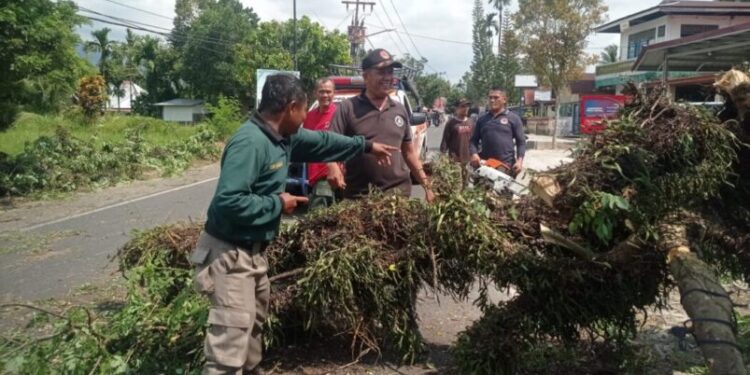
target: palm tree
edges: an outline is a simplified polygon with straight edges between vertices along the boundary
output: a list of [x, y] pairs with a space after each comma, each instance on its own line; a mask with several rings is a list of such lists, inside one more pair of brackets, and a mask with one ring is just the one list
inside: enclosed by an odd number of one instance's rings
[[614, 63], [618, 61], [619, 46], [615, 44], [607, 46], [601, 54], [600, 59], [600, 64], [607, 64]]
[[[496, 27], [492, 27], [495, 29], [498, 36], [498, 40], [497, 44], [499, 56], [502, 44], [502, 34], [504, 11], [504, 7], [509, 6], [512, 0], [488, 0], [488, 3], [493, 6], [497, 10], [498, 22]], [[494, 18], [495, 13], [488, 15], [488, 18]]]
[[116, 42], [108, 39], [108, 35], [111, 30], [105, 27], [105, 28], [99, 30], [95, 30], [91, 33], [94, 38], [94, 41], [88, 41], [83, 48], [88, 52], [100, 52], [99, 67], [100, 72], [105, 79], [105, 81], [109, 81], [108, 77], [107, 65], [109, 58], [111, 55]]

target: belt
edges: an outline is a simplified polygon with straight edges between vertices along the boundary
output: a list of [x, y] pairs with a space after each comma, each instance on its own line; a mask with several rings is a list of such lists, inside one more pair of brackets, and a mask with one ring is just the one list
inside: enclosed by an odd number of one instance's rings
[[242, 250], [248, 252], [252, 254], [259, 253], [263, 253], [268, 244], [267, 242], [259, 241], [242, 241], [238, 242], [226, 241], [236, 246]]
[[235, 246], [239, 248], [244, 251], [251, 253], [262, 253], [270, 243], [266, 241], [253, 241], [233, 240], [229, 240], [217, 235], [207, 228], [204, 227], [204, 230], [210, 235], [220, 240]]

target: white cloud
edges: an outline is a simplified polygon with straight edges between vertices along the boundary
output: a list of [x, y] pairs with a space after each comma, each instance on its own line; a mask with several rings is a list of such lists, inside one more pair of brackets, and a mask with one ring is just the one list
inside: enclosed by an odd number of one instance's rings
[[[469, 0], [370, 0], [375, 2], [374, 13], [367, 12], [366, 22], [369, 34], [380, 31], [382, 27], [399, 29], [399, 34], [392, 32], [375, 35], [369, 38], [374, 46], [385, 48], [397, 55], [407, 52], [416, 56], [417, 49], [428, 61], [428, 72], [440, 72], [453, 82], [457, 82], [471, 64], [472, 52], [470, 44], [452, 43], [415, 36], [411, 38], [404, 34], [396, 9], [409, 33], [439, 39], [471, 43], [471, 17], [473, 1]], [[174, 0], [112, 0], [132, 7], [125, 7], [106, 0], [75, 0], [79, 6], [105, 14], [170, 29], [172, 24], [168, 18], [174, 17]], [[349, 14], [340, 0], [297, 0], [297, 17], [305, 15], [329, 29], [337, 28], [344, 33], [351, 20], [352, 7]], [[292, 0], [240, 0], [247, 6], [252, 7], [262, 20], [284, 20], [292, 18]], [[603, 0], [609, 7], [608, 18], [613, 20], [658, 4], [660, 0], [632, 0], [627, 2], [612, 0]], [[617, 34], [597, 34], [590, 37], [589, 52], [598, 53], [607, 45], [620, 42]], [[125, 33], [125, 27], [110, 26], [113, 38], [122, 39]], [[93, 26], [83, 27], [80, 32], [87, 37], [91, 30], [105, 26], [95, 21]], [[143, 9], [162, 16], [157, 16], [136, 10], [131, 8]]]

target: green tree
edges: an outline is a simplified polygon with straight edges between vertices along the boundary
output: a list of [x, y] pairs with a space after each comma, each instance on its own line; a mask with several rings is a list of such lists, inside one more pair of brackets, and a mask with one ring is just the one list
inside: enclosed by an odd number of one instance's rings
[[619, 47], [617, 44], [613, 44], [606, 47], [600, 56], [599, 63], [602, 64], [607, 64], [614, 63], [618, 61]]
[[439, 74], [433, 73], [434, 74], [421, 75], [417, 76], [415, 80], [421, 97], [424, 101], [424, 105], [431, 106], [436, 98], [441, 97], [447, 97], [452, 89], [449, 81], [441, 77]]
[[173, 20], [173, 28], [169, 38], [170, 41], [175, 48], [182, 48], [186, 43], [191, 24], [198, 16], [202, 11], [215, 2], [215, 0], [176, 0], [175, 5], [175, 17]]
[[182, 49], [182, 76], [189, 84], [189, 94], [215, 104], [221, 95], [238, 98], [245, 107], [249, 106], [252, 91], [244, 74], [237, 74], [238, 70], [245, 71], [247, 67], [242, 66], [238, 53], [241, 43], [247, 39], [257, 27], [258, 17], [251, 8], [245, 8], [239, 0], [218, 0], [205, 8], [190, 24], [187, 34], [187, 40]]
[[76, 14], [75, 4], [69, 1], [33, 0], [4, 0], [0, 6], [0, 130], [12, 123], [19, 110], [56, 111], [69, 102], [76, 90], [78, 78], [91, 70], [85, 61], [77, 56], [75, 47], [79, 40], [74, 29], [85, 20]]
[[110, 58], [116, 45], [115, 41], [109, 39], [109, 32], [112, 30], [106, 27], [99, 30], [92, 31], [91, 34], [94, 38], [94, 40], [86, 42], [85, 49], [88, 52], [96, 52], [100, 53], [98, 64], [99, 72], [109, 84], [109, 68]]
[[291, 70], [293, 66], [293, 60], [290, 49], [286, 49], [282, 43], [282, 37], [284, 26], [281, 22], [262, 22], [255, 31], [250, 34], [237, 50], [239, 63], [234, 72], [237, 79], [247, 83], [245, 96], [246, 100], [241, 103], [245, 111], [255, 104], [256, 73], [257, 69]]
[[[329, 74], [329, 64], [339, 64], [346, 65], [352, 62], [349, 52], [349, 44], [347, 36], [337, 31], [328, 31], [320, 24], [312, 22], [306, 15], [297, 20], [297, 43], [298, 59], [297, 68], [300, 72], [301, 79], [306, 89], [311, 93], [314, 89], [314, 81]], [[292, 51], [294, 33], [292, 21], [288, 21], [283, 24], [283, 32], [281, 39], [283, 48], [288, 51]]]
[[485, 16], [481, 0], [475, 0], [472, 16], [473, 18], [472, 33], [473, 41], [472, 39], [473, 59], [470, 68], [469, 75], [464, 79], [467, 83], [467, 95], [469, 99], [478, 104], [483, 100], [493, 82], [493, 76], [495, 72], [495, 57], [492, 51], [491, 40], [491, 32], [490, 27]]
[[[601, 23], [607, 9], [600, 0], [519, 0], [519, 10], [515, 17], [516, 27], [521, 37], [523, 49], [528, 58], [530, 69], [537, 77], [541, 84], [547, 84], [558, 98], [561, 90], [567, 87], [570, 81], [578, 78], [583, 72], [586, 65], [595, 61], [585, 54], [586, 38], [597, 24]], [[561, 107], [557, 105], [553, 137], [553, 148], [556, 142], [557, 126]]]
[[504, 23], [502, 35], [503, 42], [500, 46], [500, 52], [497, 57], [495, 68], [496, 73], [493, 82], [493, 86], [498, 86], [503, 88], [507, 91], [508, 97], [508, 102], [514, 104], [520, 102], [520, 93], [514, 88], [515, 84], [515, 76], [521, 73], [522, 68], [520, 56], [521, 52], [519, 39], [508, 17], [504, 17]]
[[176, 98], [180, 91], [181, 86], [180, 73], [178, 68], [180, 57], [177, 50], [165, 44], [158, 39], [151, 36], [139, 37], [135, 44], [136, 52], [135, 57], [140, 75], [137, 81], [147, 92], [139, 97], [134, 104], [134, 111], [142, 115], [159, 116], [159, 110], [152, 104], [159, 102]]

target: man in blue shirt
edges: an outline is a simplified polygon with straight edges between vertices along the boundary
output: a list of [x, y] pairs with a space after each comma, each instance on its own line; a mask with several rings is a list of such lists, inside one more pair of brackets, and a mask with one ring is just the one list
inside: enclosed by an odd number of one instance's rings
[[489, 91], [488, 99], [489, 103], [489, 112], [479, 118], [473, 132], [469, 145], [471, 156], [471, 164], [478, 168], [481, 160], [494, 159], [501, 161], [508, 166], [508, 170], [514, 177], [522, 171], [526, 147], [526, 141], [522, 121], [520, 117], [506, 108], [507, 96], [503, 89], [494, 88]]

